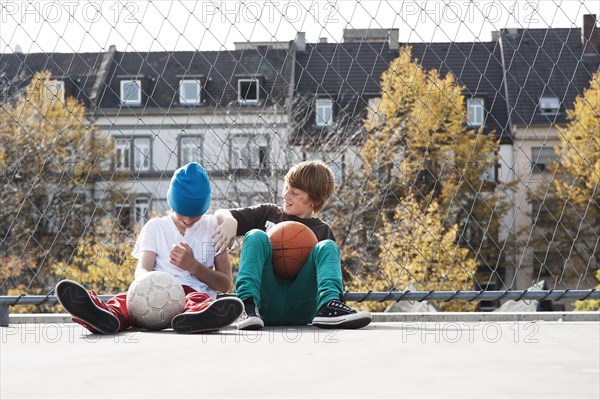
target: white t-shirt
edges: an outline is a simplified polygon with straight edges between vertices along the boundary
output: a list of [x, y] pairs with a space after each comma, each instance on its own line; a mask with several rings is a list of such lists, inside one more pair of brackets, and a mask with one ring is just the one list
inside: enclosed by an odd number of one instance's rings
[[195, 258], [208, 268], [214, 270], [215, 251], [212, 236], [217, 222], [213, 215], [205, 214], [199, 221], [185, 231], [185, 235], [181, 235], [171, 216], [150, 219], [143, 227], [132, 252], [132, 256], [138, 260], [141, 256], [143, 251], [150, 251], [156, 253], [156, 259], [154, 270], [166, 272], [175, 277], [182, 285], [186, 285], [200, 292], [204, 292], [214, 299], [218, 293], [189, 272], [170, 263], [170, 253], [173, 245], [177, 245], [181, 242], [187, 243], [192, 249]]

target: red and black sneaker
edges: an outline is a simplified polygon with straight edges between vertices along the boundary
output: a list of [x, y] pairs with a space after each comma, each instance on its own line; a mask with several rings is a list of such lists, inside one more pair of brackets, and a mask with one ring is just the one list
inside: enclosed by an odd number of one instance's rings
[[98, 305], [83, 286], [76, 282], [69, 280], [61, 280], [56, 286], [55, 293], [60, 303], [65, 309], [69, 313], [73, 316], [73, 321], [83, 325], [94, 333], [113, 334], [119, 331], [120, 325], [118, 318], [107, 310]]
[[171, 323], [173, 330], [179, 333], [196, 333], [216, 331], [229, 325], [235, 321], [241, 314], [244, 309], [243, 303], [240, 299], [233, 297], [226, 297], [217, 299], [206, 307], [198, 311], [187, 311], [177, 315], [173, 318]]
[[367, 326], [372, 320], [371, 314], [367, 312], [357, 312], [349, 307], [341, 301], [335, 300], [330, 300], [318, 310], [318, 311], [312, 322], [312, 325], [320, 328], [329, 329], [358, 329]]

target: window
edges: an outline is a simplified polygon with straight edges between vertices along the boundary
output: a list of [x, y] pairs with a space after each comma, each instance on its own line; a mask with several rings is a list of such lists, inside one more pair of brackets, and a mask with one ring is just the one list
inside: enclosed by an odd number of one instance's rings
[[51, 103], [57, 101], [64, 103], [65, 99], [64, 81], [53, 80], [45, 83], [45, 100]]
[[560, 102], [558, 97], [541, 97], [539, 100], [539, 109], [542, 114], [557, 114], [560, 109]]
[[230, 142], [230, 169], [258, 169], [268, 167], [268, 146], [267, 139], [263, 137], [252, 137], [239, 136], [231, 138]]
[[151, 138], [141, 138], [127, 139], [119, 138], [115, 140], [115, 162], [117, 170], [128, 170], [132, 168], [137, 171], [149, 171], [151, 168]]
[[385, 119], [383, 115], [380, 110], [381, 98], [377, 97], [375, 98], [369, 98], [368, 103], [368, 116], [371, 123], [371, 127], [374, 127], [382, 125], [385, 123]]
[[468, 124], [470, 126], [477, 127], [483, 125], [484, 121], [484, 115], [485, 111], [484, 106], [484, 98], [478, 98], [474, 97], [467, 100]]
[[146, 171], [150, 170], [151, 138], [135, 138], [133, 141], [133, 156], [134, 169], [138, 171]]
[[134, 201], [134, 210], [135, 208], [134, 219], [135, 223], [139, 223], [139, 222], [143, 223], [147, 221], [148, 217], [148, 213], [150, 200], [148, 196], [139, 196]]
[[553, 161], [557, 159], [557, 156], [553, 148], [545, 147], [532, 147], [531, 151], [532, 173], [540, 173], [549, 170], [550, 167]]
[[187, 164], [194, 161], [201, 163], [202, 147], [202, 137], [196, 136], [181, 136], [179, 142], [180, 150], [180, 166]]
[[123, 104], [141, 104], [142, 100], [141, 89], [141, 80], [124, 80], [120, 82], [121, 102]]
[[259, 81], [256, 79], [238, 79], [238, 101], [241, 103], [257, 103], [259, 99]]
[[179, 100], [180, 104], [189, 105], [200, 104], [201, 100], [201, 80], [181, 80], [179, 88]]
[[130, 165], [130, 144], [128, 139], [115, 139], [115, 150], [116, 162], [115, 162], [117, 170], [125, 170], [129, 169]]
[[496, 165], [492, 164], [490, 164], [486, 171], [483, 173], [482, 178], [485, 181], [495, 182], [496, 180], [497, 173], [497, 169]]
[[486, 164], [485, 164], [481, 166], [486, 167], [486, 169], [482, 175], [482, 180], [490, 182], [496, 182], [497, 172], [497, 166], [495, 163], [495, 154], [491, 153], [493, 154], [490, 154]]
[[333, 100], [329, 99], [317, 99], [316, 106], [316, 125], [324, 127], [332, 125], [333, 121]]

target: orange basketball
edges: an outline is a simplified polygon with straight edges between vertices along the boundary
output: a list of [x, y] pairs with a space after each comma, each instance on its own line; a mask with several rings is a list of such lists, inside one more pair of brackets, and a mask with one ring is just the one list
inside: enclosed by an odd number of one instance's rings
[[318, 241], [312, 230], [305, 225], [301, 223], [293, 221], [286, 221], [277, 224], [267, 232], [269, 237], [272, 249], [272, 260], [275, 275], [281, 278], [294, 279], [308, 259], [311, 252]]

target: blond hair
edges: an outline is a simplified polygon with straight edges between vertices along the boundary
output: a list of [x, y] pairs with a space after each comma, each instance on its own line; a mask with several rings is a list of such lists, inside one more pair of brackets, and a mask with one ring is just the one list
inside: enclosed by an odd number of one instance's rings
[[307, 192], [311, 199], [315, 202], [314, 211], [318, 212], [325, 204], [334, 191], [334, 176], [330, 167], [326, 164], [320, 161], [304, 161], [292, 166], [285, 176], [285, 182], [291, 187]]

